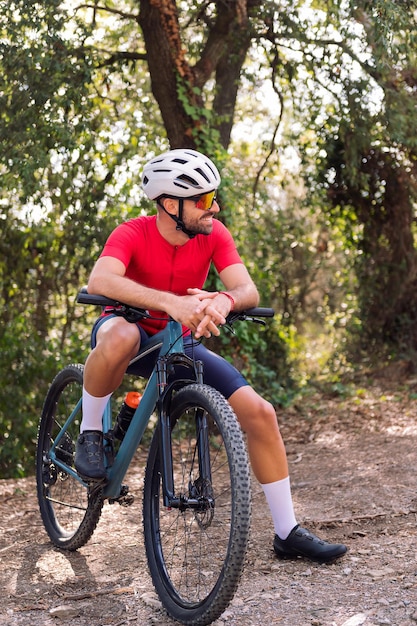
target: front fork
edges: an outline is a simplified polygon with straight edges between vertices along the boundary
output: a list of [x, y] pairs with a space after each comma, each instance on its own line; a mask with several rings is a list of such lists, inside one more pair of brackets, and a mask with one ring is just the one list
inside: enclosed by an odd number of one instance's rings
[[[211, 485], [211, 472], [209, 448], [209, 437], [207, 421], [205, 413], [201, 408], [197, 411], [195, 424], [199, 475], [195, 481], [188, 486], [188, 494], [176, 494], [174, 482], [172, 450], [171, 423], [170, 406], [173, 391], [193, 382], [203, 383], [203, 365], [201, 361], [194, 362], [186, 356], [174, 354], [168, 357], [159, 358], [157, 369], [158, 383], [160, 394], [158, 404], [160, 440], [160, 456], [163, 496], [163, 503], [165, 507], [183, 510], [190, 508], [201, 510], [212, 506], [212, 498], [207, 499], [207, 490], [206, 486]], [[194, 370], [195, 374], [195, 379], [178, 380], [168, 384], [168, 376], [169, 368], [176, 364], [185, 366]]]

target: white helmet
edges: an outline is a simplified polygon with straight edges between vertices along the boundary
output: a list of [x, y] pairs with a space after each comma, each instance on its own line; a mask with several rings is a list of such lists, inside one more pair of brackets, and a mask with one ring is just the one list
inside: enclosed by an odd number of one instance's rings
[[204, 155], [192, 149], [175, 149], [164, 153], [154, 158], [145, 165], [142, 176], [142, 187], [148, 198], [154, 200], [164, 195], [171, 197], [184, 198], [195, 196], [216, 190], [220, 184], [221, 180], [218, 170], [212, 161]]

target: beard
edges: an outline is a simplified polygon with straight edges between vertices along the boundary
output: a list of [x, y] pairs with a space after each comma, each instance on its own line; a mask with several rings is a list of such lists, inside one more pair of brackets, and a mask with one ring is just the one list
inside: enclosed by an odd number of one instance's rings
[[186, 229], [194, 234], [198, 234], [207, 235], [211, 234], [213, 228], [213, 224], [214, 214], [209, 211], [199, 218], [191, 218], [188, 216], [183, 216], [183, 221]]

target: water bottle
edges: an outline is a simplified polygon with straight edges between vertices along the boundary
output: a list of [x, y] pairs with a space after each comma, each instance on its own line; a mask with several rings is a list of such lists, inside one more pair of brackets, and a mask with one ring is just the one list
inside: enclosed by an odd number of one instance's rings
[[132, 418], [140, 402], [141, 394], [135, 391], [129, 391], [127, 394], [117, 416], [115, 426], [113, 432], [115, 437], [121, 441], [123, 440], [129, 426]]

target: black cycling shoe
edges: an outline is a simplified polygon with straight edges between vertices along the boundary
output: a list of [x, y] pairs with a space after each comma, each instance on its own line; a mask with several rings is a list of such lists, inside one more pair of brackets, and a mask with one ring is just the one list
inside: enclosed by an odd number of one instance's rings
[[80, 476], [87, 479], [96, 480], [101, 480], [106, 477], [106, 471], [104, 465], [103, 440], [103, 433], [100, 431], [84, 431], [79, 435], [76, 446], [75, 468]]
[[289, 558], [304, 557], [316, 562], [323, 563], [328, 563], [344, 555], [347, 551], [347, 547], [342, 544], [333, 544], [322, 540], [307, 530], [297, 525], [293, 529], [289, 535], [285, 540], [280, 539], [278, 535], [275, 535], [273, 546], [277, 556], [281, 558]]

